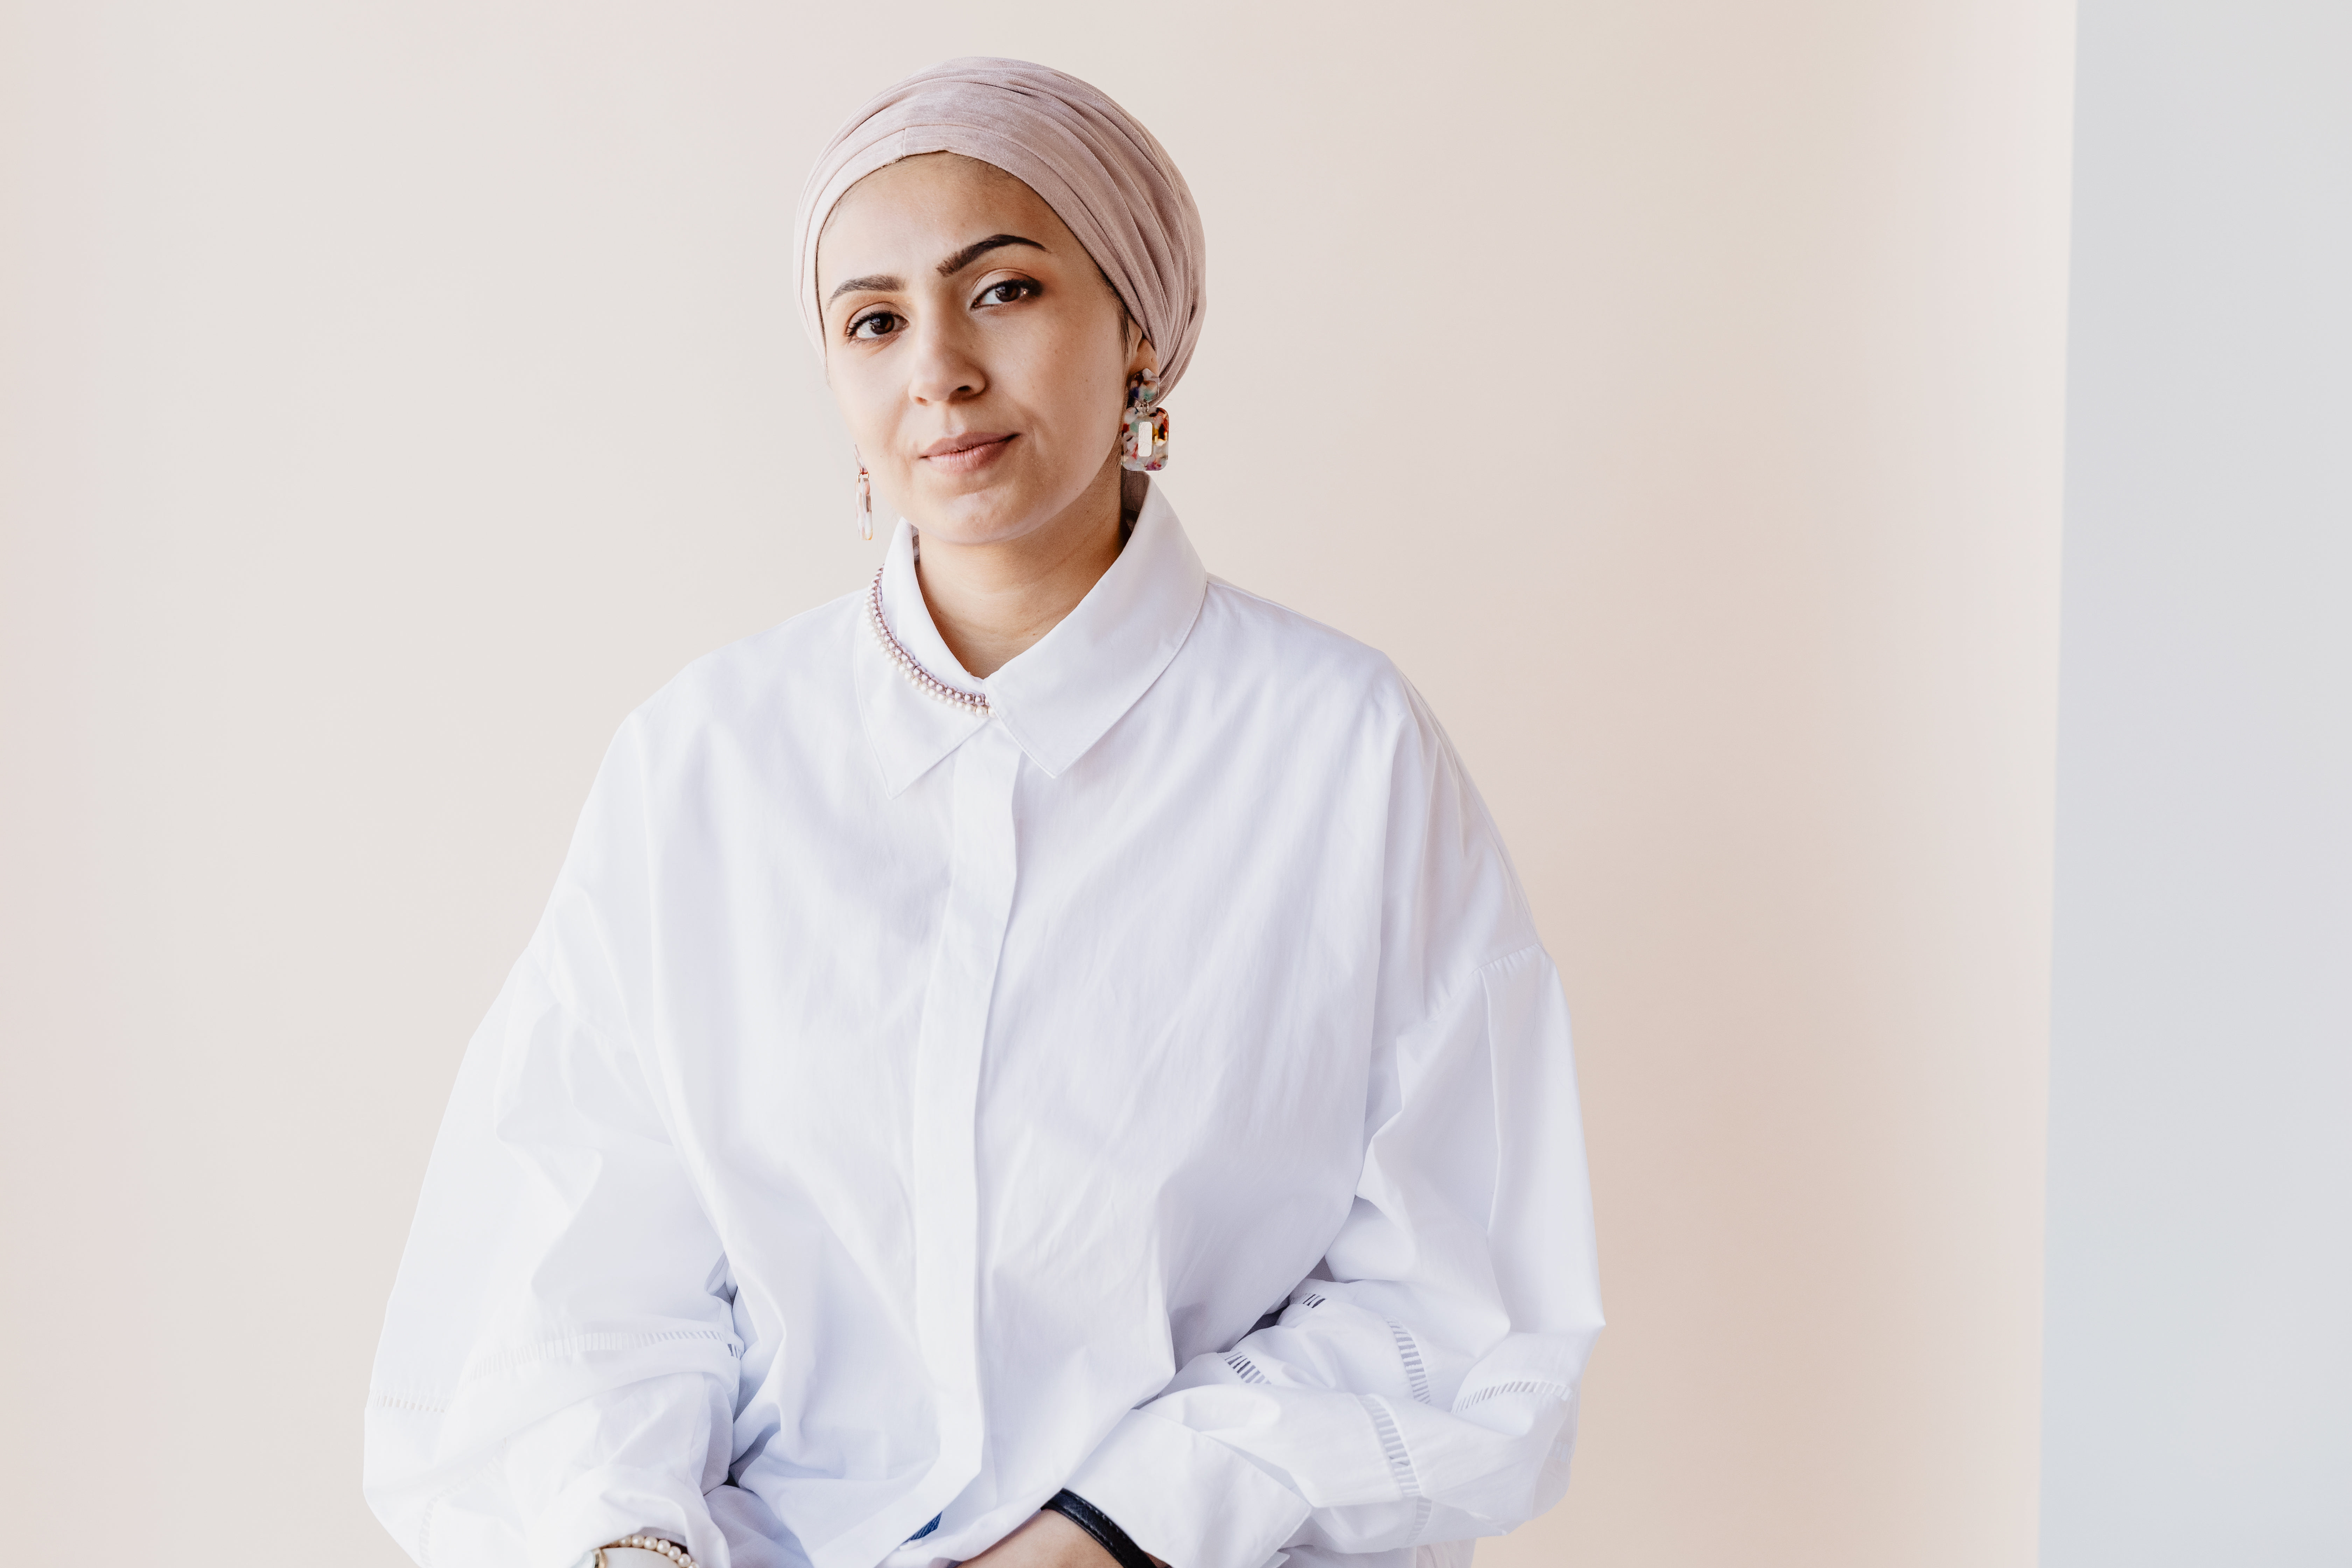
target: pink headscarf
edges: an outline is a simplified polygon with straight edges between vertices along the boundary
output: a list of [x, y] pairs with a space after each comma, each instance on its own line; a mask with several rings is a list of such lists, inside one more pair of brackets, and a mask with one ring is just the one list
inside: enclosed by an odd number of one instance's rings
[[1175, 163], [1148, 131], [1103, 93], [1066, 73], [1021, 60], [974, 57], [946, 61], [887, 89], [848, 118], [822, 153], [804, 187], [796, 217], [795, 264], [801, 309], [812, 341], [823, 353], [824, 329], [817, 294], [816, 249], [824, 221], [844, 194], [865, 175], [905, 157], [937, 152], [955, 153], [991, 163], [1027, 184], [1067, 226], [1107, 277], [1160, 356], [1160, 382], [1164, 393], [1181, 376], [1197, 342], [1204, 312], [1205, 240], [1197, 207]]

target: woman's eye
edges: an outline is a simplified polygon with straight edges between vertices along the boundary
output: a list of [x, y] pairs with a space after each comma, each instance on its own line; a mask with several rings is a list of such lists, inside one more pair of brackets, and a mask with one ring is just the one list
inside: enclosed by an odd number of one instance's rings
[[875, 310], [858, 317], [850, 323], [847, 335], [853, 339], [873, 339], [887, 335], [896, 329], [898, 320], [895, 313], [883, 310]]
[[995, 284], [983, 290], [976, 303], [986, 305], [1008, 304], [1038, 292], [1037, 285], [1026, 279], [1012, 279]]

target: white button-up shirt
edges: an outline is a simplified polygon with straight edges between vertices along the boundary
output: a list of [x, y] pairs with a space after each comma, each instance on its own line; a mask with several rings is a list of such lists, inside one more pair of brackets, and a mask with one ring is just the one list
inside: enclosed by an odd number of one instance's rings
[[903, 522], [884, 565], [884, 613], [903, 646], [941, 679], [988, 697], [984, 713], [919, 690], [871, 637], [859, 594], [699, 660], [626, 721], [606, 757], [543, 920], [464, 1059], [390, 1307], [367, 1410], [366, 1491], [379, 1516], [431, 1568], [569, 1568], [624, 1532], [667, 1534], [710, 1568], [927, 1568], [975, 1555], [1067, 1487], [1175, 1568], [1244, 1568], [1359, 1553], [1368, 1568], [1462, 1562], [1461, 1541], [1516, 1526], [1562, 1493], [1580, 1371], [1601, 1321], [1579, 1112], [1560, 988], [1487, 814], [1422, 700], [1381, 654], [1208, 575], [1156, 487], [1117, 562], [1065, 621], [983, 681], [964, 675], [929, 621]]

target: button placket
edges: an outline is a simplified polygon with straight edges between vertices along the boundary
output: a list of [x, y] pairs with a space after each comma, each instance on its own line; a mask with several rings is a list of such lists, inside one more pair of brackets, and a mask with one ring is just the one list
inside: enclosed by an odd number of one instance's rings
[[976, 1112], [988, 1018], [1016, 879], [1013, 797], [1024, 754], [1002, 721], [988, 723], [955, 752], [950, 882], [940, 938], [932, 961], [917, 1048], [911, 1156], [916, 1207], [917, 1327], [937, 1401], [940, 1445], [933, 1473], [920, 1491], [927, 1511], [939, 1507], [979, 1473], [983, 1436], [976, 1344], [977, 1237]]

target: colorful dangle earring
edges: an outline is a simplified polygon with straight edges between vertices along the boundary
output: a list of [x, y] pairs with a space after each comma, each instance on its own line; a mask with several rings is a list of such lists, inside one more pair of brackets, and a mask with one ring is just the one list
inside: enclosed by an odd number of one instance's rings
[[856, 510], [861, 538], [870, 542], [874, 535], [870, 478], [867, 470], [861, 462], [855, 488]]
[[1168, 458], [1170, 424], [1168, 412], [1160, 405], [1160, 394], [1157, 371], [1147, 369], [1135, 374], [1128, 391], [1122, 459], [1123, 468], [1131, 471], [1156, 472], [1163, 468]]

